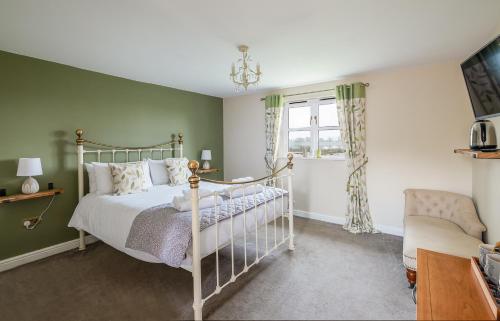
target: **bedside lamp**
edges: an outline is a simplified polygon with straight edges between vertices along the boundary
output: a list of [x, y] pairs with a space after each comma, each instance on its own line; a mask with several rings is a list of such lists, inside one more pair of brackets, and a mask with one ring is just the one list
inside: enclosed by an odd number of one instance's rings
[[29, 177], [22, 183], [22, 192], [25, 194], [31, 194], [35, 193], [39, 191], [39, 183], [31, 176], [37, 176], [42, 175], [42, 169], [41, 162], [40, 158], [20, 158], [18, 163], [17, 176], [24, 177]]
[[205, 169], [210, 169], [210, 165], [209, 161], [212, 159], [211, 156], [211, 150], [202, 150], [201, 159], [202, 160], [204, 161], [202, 168]]

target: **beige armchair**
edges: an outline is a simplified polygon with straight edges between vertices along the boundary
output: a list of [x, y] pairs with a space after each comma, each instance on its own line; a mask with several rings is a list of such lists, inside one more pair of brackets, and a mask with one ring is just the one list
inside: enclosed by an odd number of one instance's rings
[[416, 260], [416, 248], [422, 248], [434, 251], [464, 257], [478, 256], [478, 245], [482, 243], [482, 232], [486, 231], [485, 227], [480, 221], [471, 198], [464, 195], [444, 191], [417, 189], [406, 189], [405, 194], [405, 218], [404, 222], [405, 228], [403, 250], [403, 261], [406, 268], [408, 280], [411, 287], [415, 284], [417, 267]]

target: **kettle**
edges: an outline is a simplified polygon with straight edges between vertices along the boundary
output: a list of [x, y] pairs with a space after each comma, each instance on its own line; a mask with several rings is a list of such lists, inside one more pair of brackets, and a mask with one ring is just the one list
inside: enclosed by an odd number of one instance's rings
[[492, 151], [497, 151], [497, 144], [496, 133], [495, 128], [492, 122], [488, 120], [477, 120], [472, 124], [470, 132], [470, 146], [471, 150]]

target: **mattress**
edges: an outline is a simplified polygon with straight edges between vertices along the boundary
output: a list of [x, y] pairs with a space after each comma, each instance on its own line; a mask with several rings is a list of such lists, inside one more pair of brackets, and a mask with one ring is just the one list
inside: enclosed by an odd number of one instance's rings
[[[189, 190], [189, 184], [179, 185], [180, 186], [157, 185], [150, 188], [147, 192], [117, 196], [107, 195], [98, 195], [94, 193], [89, 193], [81, 199], [70, 221], [68, 226], [86, 231], [114, 248], [140, 260], [153, 263], [161, 263], [157, 258], [147, 253], [124, 247], [131, 227], [135, 217], [143, 211], [151, 207], [172, 202], [174, 196], [182, 195], [183, 190]], [[247, 232], [255, 231], [255, 221], [259, 226], [266, 223], [266, 205], [268, 223], [274, 219], [273, 213], [276, 208], [276, 218], [281, 217], [282, 207], [287, 208], [287, 196], [283, 199], [280, 198], [246, 212], [246, 226]], [[204, 257], [214, 252], [216, 247], [216, 226], [213, 225], [201, 231], [201, 255]], [[219, 248], [229, 243], [231, 238], [231, 220], [227, 219], [218, 223], [219, 233]], [[242, 235], [244, 226], [242, 214], [233, 217], [233, 231], [235, 235]], [[228, 186], [206, 182], [200, 182], [200, 189], [220, 192]], [[188, 250], [182, 267], [189, 270], [191, 266], [191, 250]]]

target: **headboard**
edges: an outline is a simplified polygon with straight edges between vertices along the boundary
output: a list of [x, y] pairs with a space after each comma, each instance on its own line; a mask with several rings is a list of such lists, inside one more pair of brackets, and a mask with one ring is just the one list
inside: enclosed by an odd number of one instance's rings
[[[75, 132], [77, 137], [76, 141], [77, 149], [78, 188], [79, 200], [84, 196], [84, 173], [83, 175], [84, 157], [85, 154], [92, 154], [97, 156], [96, 158], [99, 163], [102, 155], [108, 155], [111, 162], [129, 162], [131, 154], [136, 156], [138, 160], [142, 160], [144, 154], [148, 155], [150, 159], [155, 159], [155, 155], [159, 155], [159, 159], [163, 159], [164, 153], [167, 152], [171, 152], [174, 156], [183, 157], [183, 134], [179, 133], [176, 140], [174, 135], [170, 141], [149, 146], [139, 147], [130, 147], [116, 146], [93, 141], [83, 138], [84, 133], [82, 129], [77, 129]], [[118, 154], [124, 156], [123, 161], [117, 161]], [[84, 147], [88, 147], [90, 149], [85, 149]], [[177, 151], [179, 155], [175, 155]]]

